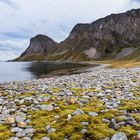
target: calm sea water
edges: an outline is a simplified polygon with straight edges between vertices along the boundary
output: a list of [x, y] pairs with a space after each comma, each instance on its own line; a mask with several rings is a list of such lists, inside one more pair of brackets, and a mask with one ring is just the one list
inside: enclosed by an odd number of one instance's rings
[[[5, 82], [19, 81], [40, 78], [41, 75], [45, 75], [51, 73], [52, 71], [54, 74], [56, 70], [56, 74], [58, 70], [63, 70], [75, 68], [87, 67], [87, 65], [81, 64], [70, 63], [50, 62], [0, 62], [0, 83]], [[64, 74], [67, 74], [67, 72], [65, 73], [64, 71]]]

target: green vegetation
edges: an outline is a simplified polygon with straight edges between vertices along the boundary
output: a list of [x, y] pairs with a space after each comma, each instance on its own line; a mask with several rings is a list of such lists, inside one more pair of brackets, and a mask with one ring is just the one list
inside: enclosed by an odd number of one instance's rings
[[133, 136], [137, 135], [136, 129], [135, 131], [131, 126], [122, 126], [119, 130], [120, 132], [124, 132], [129, 138], [133, 138]]
[[120, 102], [122, 103], [121, 104], [118, 109], [122, 110], [126, 110], [131, 111], [135, 109], [140, 109], [140, 100], [124, 100]]
[[26, 55], [22, 57], [16, 59], [19, 61], [42, 61], [46, 60], [46, 56], [41, 54], [29, 54], [31, 55]]
[[10, 136], [11, 138], [12, 134], [9, 127], [4, 125], [0, 125], [0, 139], [3, 140], [7, 140]]

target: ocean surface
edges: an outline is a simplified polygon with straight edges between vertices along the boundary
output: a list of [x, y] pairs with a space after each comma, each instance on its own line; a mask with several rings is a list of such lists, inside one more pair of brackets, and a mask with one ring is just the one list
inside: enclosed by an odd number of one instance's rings
[[49, 76], [49, 77], [53, 77], [55, 75], [62, 75], [73, 74], [77, 69], [81, 69], [87, 67], [89, 67], [85, 64], [68, 63], [54, 62], [0, 62], [0, 83], [7, 82], [19, 81], [35, 79], [41, 78]]

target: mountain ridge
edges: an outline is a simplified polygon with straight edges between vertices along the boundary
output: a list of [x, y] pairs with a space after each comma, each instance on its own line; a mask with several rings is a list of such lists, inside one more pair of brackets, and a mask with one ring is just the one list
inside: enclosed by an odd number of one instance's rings
[[[22, 54], [17, 60], [20, 61], [25, 61], [29, 60], [30, 61], [31, 59], [26, 59], [30, 56], [36, 58], [38, 57], [38, 55], [42, 57], [42, 60], [55, 61], [75, 61], [92, 60], [106, 58], [116, 58], [117, 55], [122, 52], [124, 48], [128, 48], [128, 51], [133, 49], [134, 48], [140, 48], [140, 9], [133, 9], [124, 13], [116, 14], [112, 14], [103, 18], [97, 20], [91, 23], [87, 23], [83, 24], [83, 23], [76, 24], [72, 30], [67, 38], [63, 41], [59, 43], [56, 42], [46, 36], [44, 36], [45, 40], [46, 43], [41, 43], [44, 42], [40, 39], [35, 43], [34, 43], [37, 37], [37, 36], [31, 39], [29, 47]], [[37, 51], [33, 51], [35, 46], [36, 49], [37, 47]], [[39, 50], [43, 48], [44, 52]], [[126, 49], [125, 51], [129, 54]], [[32, 60], [36, 60], [34, 59], [32, 57]]]

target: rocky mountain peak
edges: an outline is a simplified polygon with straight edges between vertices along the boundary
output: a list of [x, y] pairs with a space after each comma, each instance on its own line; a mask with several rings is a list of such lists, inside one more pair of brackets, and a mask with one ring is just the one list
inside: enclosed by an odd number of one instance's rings
[[53, 53], [56, 48], [57, 44], [57, 42], [56, 42], [47, 36], [39, 34], [40, 35], [34, 36], [36, 37], [31, 38], [29, 46], [21, 55], [21, 57], [28, 55], [34, 55], [36, 54], [39, 55], [37, 54], [41, 55], [45, 55], [49, 53]]
[[[31, 39], [29, 47], [27, 49], [21, 56], [23, 56], [31, 54], [42, 54], [46, 56], [47, 56], [46, 60], [72, 60], [81, 60], [94, 59], [107, 58], [114, 58], [120, 53], [124, 55], [122, 56], [127, 56], [124, 54], [129, 54], [128, 51], [131, 50], [135, 50], [135, 49], [140, 47], [140, 9], [133, 9], [124, 13], [114, 14], [113, 14], [97, 20], [91, 23], [79, 24], [75, 25], [70, 34], [65, 40], [59, 43], [57, 43], [50, 38], [46, 36], [42, 35], [38, 35], [35, 37]], [[134, 51], [130, 51], [131, 53]], [[127, 48], [129, 49], [124, 49]]]

